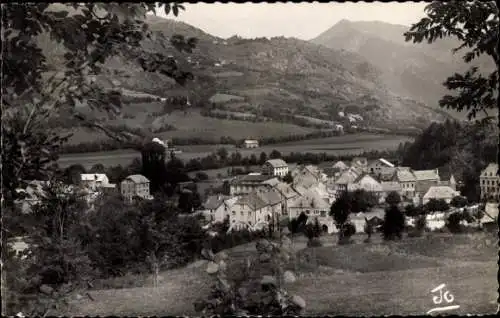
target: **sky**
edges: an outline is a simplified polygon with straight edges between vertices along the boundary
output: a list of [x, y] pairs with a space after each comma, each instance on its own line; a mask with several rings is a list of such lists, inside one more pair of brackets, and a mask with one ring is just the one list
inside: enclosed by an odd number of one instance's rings
[[[331, 27], [340, 20], [345, 19], [352, 21], [381, 21], [393, 24], [410, 25], [419, 21], [424, 15], [424, 7], [429, 3], [421, 2], [376, 2], [368, 3], [364, 2], [350, 3], [289, 3], [282, 3], [189, 3], [183, 4], [186, 10], [180, 12], [179, 16], [175, 17], [171, 14], [167, 17], [185, 22], [215, 36], [226, 38], [236, 35], [246, 38], [283, 36], [288, 37], [294, 37], [304, 40], [310, 40]], [[163, 10], [159, 10], [159, 16], [166, 17]]]

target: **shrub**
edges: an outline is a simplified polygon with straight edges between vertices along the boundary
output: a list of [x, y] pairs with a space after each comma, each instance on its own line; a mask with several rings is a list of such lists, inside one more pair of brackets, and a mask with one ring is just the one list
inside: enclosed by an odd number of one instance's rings
[[401, 202], [401, 198], [399, 194], [397, 192], [393, 191], [387, 195], [387, 196], [385, 200], [386, 203], [390, 205], [397, 205]]
[[300, 296], [290, 296], [284, 287], [285, 283], [293, 282], [296, 278], [292, 272], [282, 270], [290, 261], [292, 251], [290, 239], [283, 237], [278, 244], [265, 239], [258, 241], [256, 245], [258, 256], [254, 259], [247, 258], [246, 262], [240, 265], [229, 260], [227, 254], [216, 255], [211, 251], [206, 249], [202, 250], [202, 256], [209, 261], [207, 268], [207, 273], [215, 277], [216, 282], [207, 298], [196, 301], [194, 305], [196, 311], [206, 315], [299, 315], [305, 307], [305, 302]]
[[453, 233], [459, 233], [463, 232], [463, 228], [461, 224], [460, 223], [463, 219], [463, 215], [460, 213], [454, 213], [450, 214], [446, 222], [446, 226], [452, 234]]
[[383, 236], [385, 240], [392, 240], [396, 238], [401, 239], [402, 237], [402, 232], [404, 228], [405, 224], [404, 215], [397, 206], [391, 206], [385, 210], [384, 223], [382, 228], [383, 230]]

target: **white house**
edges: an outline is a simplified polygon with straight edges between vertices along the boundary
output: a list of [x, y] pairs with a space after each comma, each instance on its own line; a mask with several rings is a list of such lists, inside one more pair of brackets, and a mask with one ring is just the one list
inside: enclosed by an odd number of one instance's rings
[[378, 176], [379, 175], [391, 175], [393, 174], [395, 170], [395, 165], [383, 158], [379, 158], [379, 159], [372, 161], [368, 166], [368, 171], [370, 174]]
[[93, 190], [96, 190], [100, 188], [110, 187], [114, 189], [115, 185], [109, 183], [109, 180], [106, 174], [94, 173], [96, 174], [82, 174], [80, 175], [81, 179], [81, 184]]
[[425, 204], [431, 200], [432, 199], [443, 199], [449, 204], [454, 197], [460, 195], [460, 192], [456, 191], [450, 187], [448, 186], [431, 186], [428, 191], [427, 191], [423, 197], [422, 203]]
[[249, 149], [253, 148], [257, 148], [259, 147], [259, 143], [258, 140], [249, 139], [245, 139], [243, 143], [243, 147]]
[[328, 201], [323, 198], [313, 189], [303, 191], [302, 195], [301, 195], [293, 199], [288, 207], [289, 213], [289, 219], [296, 218], [303, 212], [308, 216], [314, 216], [323, 217], [327, 216], [331, 206]]
[[266, 161], [262, 167], [262, 173], [265, 175], [271, 175], [281, 177], [283, 177], [288, 173], [289, 169], [288, 165], [284, 160], [280, 159], [271, 159]]
[[349, 166], [342, 161], [337, 161], [332, 167], [332, 168], [337, 169], [342, 172], [343, 171], [344, 171], [349, 169]]

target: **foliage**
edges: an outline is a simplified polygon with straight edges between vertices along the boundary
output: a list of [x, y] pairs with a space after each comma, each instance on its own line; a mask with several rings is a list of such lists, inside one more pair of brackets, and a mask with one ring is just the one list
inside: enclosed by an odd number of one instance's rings
[[402, 238], [402, 231], [404, 230], [405, 222], [404, 216], [398, 207], [393, 205], [385, 209], [384, 222], [382, 228], [383, 232], [383, 236], [385, 240], [393, 240], [397, 238], [400, 239]]
[[499, 66], [497, 44], [499, 22], [498, 17], [498, 9], [494, 1], [450, 1], [446, 2], [434, 1], [425, 8], [426, 16], [417, 23], [412, 25], [409, 31], [405, 33], [406, 41], [413, 40], [414, 43], [419, 43], [425, 40], [432, 43], [444, 37], [450, 37], [460, 41], [460, 45], [453, 49], [454, 53], [464, 49], [468, 50], [463, 56], [464, 62], [469, 63], [483, 55], [490, 56], [496, 66], [493, 71], [485, 77], [476, 66], [471, 67], [465, 74], [454, 74], [447, 79], [444, 84], [447, 89], [459, 92], [456, 96], [448, 95], [444, 96], [439, 102], [440, 106], [461, 111], [466, 111], [469, 119], [475, 118], [480, 111], [489, 116], [488, 110], [496, 109], [497, 105], [496, 100], [498, 96], [498, 70]]
[[450, 207], [446, 202], [445, 200], [441, 199], [431, 199], [425, 204], [425, 208], [427, 211], [434, 212], [441, 212], [448, 211]]
[[[87, 281], [95, 275], [85, 249], [75, 234], [79, 229], [81, 221], [86, 209], [86, 205], [76, 193], [68, 192], [64, 185], [54, 182], [43, 187], [45, 194], [42, 202], [34, 207], [32, 214], [23, 216], [19, 224], [27, 235], [22, 237], [28, 247], [21, 255], [15, 256], [11, 250], [3, 250], [2, 260], [5, 262], [7, 294], [1, 296], [6, 298], [4, 312], [14, 314], [21, 312], [30, 315], [44, 315], [50, 310], [57, 309], [61, 306], [67, 304], [66, 300], [73, 292], [85, 290]], [[11, 233], [9, 229], [2, 229], [3, 235]]]
[[397, 205], [401, 202], [401, 198], [399, 194], [397, 192], [393, 191], [391, 191], [387, 196], [385, 200], [386, 203], [390, 205]]
[[417, 231], [421, 232], [426, 229], [427, 224], [427, 220], [425, 215], [420, 215], [416, 220], [415, 227]]
[[287, 183], [288, 184], [292, 184], [294, 179], [293, 178], [292, 174], [290, 173], [292, 172], [288, 172], [283, 178], [283, 181]]
[[420, 206], [416, 206], [412, 204], [409, 204], [405, 206], [405, 209], [404, 214], [407, 216], [411, 217], [418, 216], [424, 214], [424, 210]]
[[402, 165], [417, 170], [433, 169], [437, 168], [441, 171], [453, 172], [456, 179], [463, 181], [463, 186], [458, 189], [471, 202], [478, 202], [480, 193], [479, 182], [479, 173], [491, 162], [495, 162], [497, 158], [497, 145], [496, 141], [497, 128], [495, 124], [463, 123], [447, 121], [443, 123], [433, 123], [418, 136], [416, 137], [414, 142], [401, 146], [399, 151], [402, 152]]
[[346, 223], [351, 212], [351, 197], [348, 192], [344, 192], [332, 205], [330, 210], [330, 214], [333, 218], [337, 227], [339, 230], [339, 239], [341, 239], [344, 234], [343, 227]]
[[457, 208], [461, 208], [467, 206], [468, 202], [466, 198], [462, 196], [456, 196], [451, 200], [450, 205]]
[[283, 237], [280, 242], [276, 243], [263, 239], [257, 242], [258, 257], [252, 260], [248, 258], [245, 263], [239, 266], [231, 261], [225, 253], [214, 255], [212, 251], [204, 249], [202, 254], [208, 261], [207, 272], [215, 277], [215, 284], [207, 299], [202, 299], [194, 303], [196, 311], [206, 315], [214, 314], [221, 315], [299, 315], [305, 307], [305, 302], [300, 296], [290, 296], [284, 287], [284, 283], [295, 280], [294, 274], [289, 271], [284, 272], [283, 268], [288, 263], [292, 253], [291, 240]]
[[321, 228], [317, 217], [314, 222], [315, 223], [310, 223], [306, 224], [305, 229], [304, 227], [304, 232], [307, 238], [311, 241], [315, 238], [318, 238], [321, 234], [322, 233]]
[[464, 218], [463, 214], [458, 212], [454, 212], [456, 213], [451, 213], [448, 217], [446, 221], [446, 226], [450, 231], [452, 233], [459, 233], [463, 232], [463, 227], [460, 223]]
[[190, 213], [194, 212], [194, 210], [198, 209], [201, 205], [202, 204], [200, 195], [197, 191], [183, 190], [179, 195], [178, 206], [179, 210], [180, 210], [185, 213]]
[[[61, 146], [69, 136], [60, 136], [54, 131], [43, 130], [43, 124], [63, 111], [81, 120], [83, 124], [103, 131], [113, 138], [126, 139], [120, 134], [116, 134], [108, 129], [105, 122], [86, 118], [74, 109], [78, 103], [86, 104], [93, 109], [98, 109], [115, 116], [120, 114], [121, 103], [120, 94], [115, 91], [108, 91], [99, 86], [92, 75], [98, 75], [101, 71], [101, 67], [109, 57], [127, 52], [138, 61], [153, 62], [159, 58], [141, 50], [141, 41], [151, 36], [146, 24], [142, 20], [147, 12], [155, 12], [155, 3], [120, 4], [108, 3], [90, 3], [68, 4], [65, 10], [54, 10], [49, 3], [34, 4], [14, 3], [2, 7], [2, 95], [2, 142], [3, 190], [4, 197], [8, 200], [15, 196], [15, 189], [22, 185], [23, 180], [38, 179], [47, 179], [54, 173], [51, 164], [57, 160], [57, 154]], [[52, 70], [48, 58], [45, 54], [36, 39], [43, 34], [49, 35], [52, 40], [63, 47], [65, 53], [57, 71]], [[184, 82], [189, 74], [179, 71], [177, 65], [173, 62], [154, 69], [144, 67], [146, 71], [165, 73], [179, 82]]]
[[374, 233], [374, 229], [372, 224], [365, 216], [365, 222], [364, 231], [366, 235], [367, 233], [367, 238], [370, 239], [372, 234]]
[[269, 155], [269, 159], [280, 159], [282, 158], [282, 154], [278, 151], [279, 150], [273, 149]]
[[361, 212], [365, 212], [375, 206], [378, 200], [377, 200], [376, 196], [372, 193], [362, 189], [357, 189], [359, 190], [356, 190], [350, 194], [351, 202], [351, 212], [356, 213]]

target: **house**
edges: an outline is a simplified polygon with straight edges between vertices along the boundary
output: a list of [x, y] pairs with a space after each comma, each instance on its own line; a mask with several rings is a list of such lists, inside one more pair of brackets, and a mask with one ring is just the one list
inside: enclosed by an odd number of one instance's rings
[[409, 198], [414, 198], [415, 192], [416, 178], [412, 171], [409, 167], [397, 167], [392, 180], [397, 182], [401, 185], [402, 191], [402, 195]]
[[334, 181], [335, 190], [340, 192], [349, 190], [348, 189], [348, 184], [350, 184], [354, 182], [362, 173], [358, 168], [352, 167], [347, 170], [341, 173], [339, 177]]
[[82, 174], [80, 175], [81, 179], [81, 184], [84, 186], [89, 188], [93, 190], [96, 190], [104, 188], [113, 189], [116, 187], [114, 184], [110, 184], [108, 178], [106, 174], [101, 174], [97, 173], [95, 174]]
[[292, 201], [288, 207], [289, 215], [290, 219], [298, 217], [301, 213], [305, 213], [308, 216], [318, 216], [326, 217], [330, 210], [330, 204], [315, 191], [311, 189], [302, 192], [302, 194], [294, 199]]
[[382, 193], [383, 189], [380, 183], [371, 176], [368, 174], [363, 174], [359, 176], [350, 184], [348, 184], [348, 191], [363, 190], [374, 193], [374, 194], [378, 195]]
[[368, 212], [361, 212], [354, 214], [354, 213], [349, 215], [349, 221], [354, 225], [356, 229], [356, 233], [364, 233], [364, 229], [367, 221], [376, 227], [381, 225], [380, 219], [383, 223], [385, 213], [384, 209], [379, 208], [375, 208]]
[[439, 176], [440, 182], [439, 180], [439, 185], [446, 186], [448, 186], [456, 190], [457, 185], [457, 181], [454, 176], [449, 169], [440, 169], [438, 170], [439, 174]]
[[243, 147], [249, 149], [253, 148], [257, 148], [259, 147], [259, 143], [258, 140], [249, 139], [245, 139], [243, 143]]
[[290, 203], [291, 203], [293, 199], [299, 196], [299, 193], [293, 189], [291, 185], [288, 184], [283, 182], [280, 182], [274, 186], [273, 189], [277, 191], [280, 195], [282, 199], [283, 209], [282, 214], [287, 215], [288, 213], [288, 207]]
[[394, 173], [395, 169], [395, 165], [383, 158], [378, 158], [380, 159], [374, 160], [368, 165], [368, 171], [371, 175], [379, 177], [384, 176], [392, 176]]
[[346, 170], [349, 169], [349, 166], [342, 161], [338, 161], [331, 167], [337, 169], [341, 172]]
[[121, 183], [120, 190], [121, 188], [121, 194], [127, 202], [131, 202], [134, 197], [138, 197], [146, 199], [150, 199], [154, 198], [150, 194], [150, 181], [142, 175], [136, 174], [135, 175], [131, 175], [124, 179]]
[[268, 204], [268, 212], [272, 215], [276, 217], [278, 217], [282, 215], [284, 211], [283, 212], [284, 199], [280, 192], [275, 189], [270, 189], [266, 191], [258, 190], [256, 191], [258, 196], [265, 202]]
[[262, 167], [262, 174], [266, 175], [270, 175], [274, 176], [283, 177], [288, 174], [289, 169], [287, 164], [284, 160], [280, 159], [271, 159], [266, 161]]
[[262, 196], [257, 193], [257, 191], [251, 192], [238, 198], [231, 208], [230, 219], [230, 224], [236, 223], [237, 224], [241, 224], [242, 227], [251, 227], [258, 223], [263, 222], [269, 222], [272, 216], [271, 213], [271, 208], [270, 204], [263, 199]]
[[481, 171], [480, 178], [480, 185], [481, 199], [489, 199], [493, 198], [497, 202], [499, 197], [500, 191], [499, 193], [500, 183], [500, 176], [497, 175], [498, 169], [498, 164], [494, 163], [490, 163], [485, 169]]
[[430, 187], [434, 186], [438, 186], [440, 182], [440, 178], [438, 169], [434, 169], [430, 170], [414, 170], [413, 173], [415, 177], [416, 182], [415, 183], [415, 193], [419, 193], [422, 197], [428, 191]]
[[[277, 180], [277, 178], [273, 176], [269, 175], [243, 175], [235, 177], [230, 183], [230, 195], [232, 196], [243, 195], [259, 189], [268, 189], [272, 187], [272, 183]], [[271, 180], [275, 178], [276, 180]]]
[[402, 193], [402, 188], [400, 184], [400, 183], [392, 181], [387, 181], [389, 182], [383, 181], [381, 182], [380, 183], [382, 188], [382, 192], [380, 197], [381, 201], [385, 201], [385, 199], [389, 193], [394, 192], [398, 193], [401, 197]]
[[230, 216], [229, 215], [230, 202], [226, 201], [232, 199], [232, 197], [218, 194], [220, 195], [212, 195], [207, 197], [207, 199], [203, 205], [204, 210], [210, 217], [210, 221], [215, 222], [223, 222], [226, 216]]
[[292, 171], [293, 183], [294, 187], [297, 186], [301, 186], [305, 188], [309, 188], [316, 185], [321, 182], [327, 181], [327, 176], [323, 173], [320, 170], [317, 166], [309, 165], [306, 166], [302, 165], [297, 167]]
[[427, 192], [425, 194], [422, 199], [422, 204], [426, 204], [428, 202], [432, 199], [443, 199], [449, 204], [453, 198], [460, 195], [460, 192], [456, 191], [450, 187], [448, 186], [431, 186]]
[[354, 157], [351, 161], [351, 167], [356, 167], [365, 172], [368, 170], [368, 161], [366, 157]]

